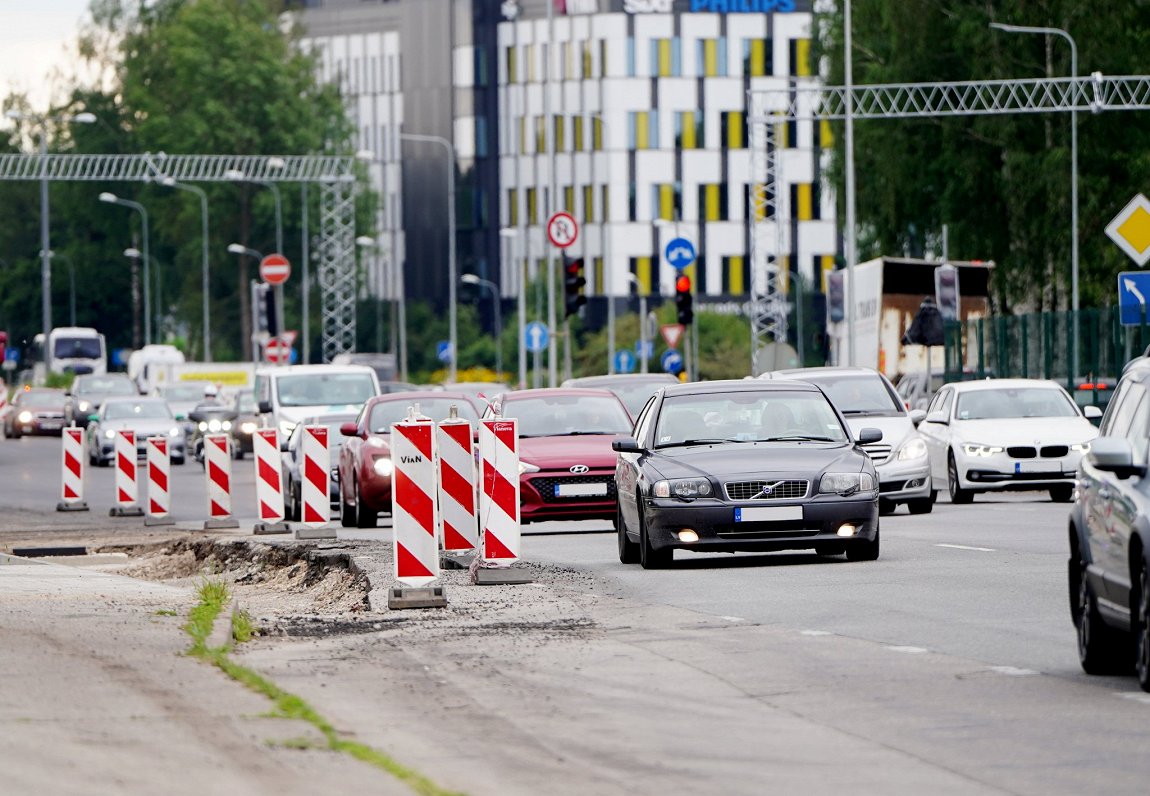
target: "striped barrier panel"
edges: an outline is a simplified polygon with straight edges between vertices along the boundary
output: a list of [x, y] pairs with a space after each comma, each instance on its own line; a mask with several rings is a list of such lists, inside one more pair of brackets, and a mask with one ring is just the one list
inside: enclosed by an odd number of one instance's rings
[[478, 521], [476, 511], [476, 491], [477, 485], [472, 426], [469, 421], [455, 418], [442, 421], [438, 427], [438, 493], [440, 512], [440, 530], [439, 535], [444, 550], [449, 553], [472, 553], [478, 548]]
[[424, 587], [439, 576], [439, 556], [437, 536], [438, 516], [435, 456], [436, 425], [432, 422], [409, 420], [391, 425], [391, 448], [394, 471], [392, 479], [392, 521], [394, 533], [395, 578], [398, 582], [411, 587]]
[[262, 525], [281, 524], [285, 517], [281, 463], [277, 428], [257, 429], [252, 436], [258, 519]]
[[329, 429], [324, 425], [305, 426], [303, 433], [302, 446], [303, 462], [300, 475], [301, 485], [301, 520], [304, 527], [317, 528], [327, 525], [330, 520], [330, 466]]
[[481, 420], [479, 432], [479, 451], [481, 471], [481, 489], [479, 499], [479, 514], [483, 545], [482, 556], [484, 560], [511, 563], [518, 560], [520, 553], [520, 492], [518, 432], [516, 418], [492, 418]]
[[168, 439], [162, 436], [153, 436], [146, 439], [146, 455], [148, 483], [145, 525], [161, 525], [174, 524], [169, 517], [171, 504], [170, 495], [171, 472], [170, 447]]
[[115, 507], [110, 510], [110, 516], [142, 516], [144, 512], [138, 503], [139, 493], [137, 451], [135, 432], [130, 430], [119, 430], [115, 432], [113, 453], [115, 466], [114, 486], [115, 490]]
[[62, 440], [62, 470], [61, 499], [57, 505], [57, 511], [85, 511], [89, 510], [83, 499], [84, 487], [84, 433], [81, 429], [73, 427], [63, 429]]
[[207, 496], [208, 519], [204, 524], [205, 529], [229, 528], [238, 527], [231, 508], [231, 467], [230, 436], [226, 434], [206, 434], [204, 438], [204, 455]]

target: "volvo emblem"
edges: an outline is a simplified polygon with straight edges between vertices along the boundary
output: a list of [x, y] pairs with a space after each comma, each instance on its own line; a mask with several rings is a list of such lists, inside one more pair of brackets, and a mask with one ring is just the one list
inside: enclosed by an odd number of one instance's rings
[[570, 467], [570, 472], [574, 474], [583, 474], [589, 472], [589, 467], [585, 465], [581, 464], [577, 464]]

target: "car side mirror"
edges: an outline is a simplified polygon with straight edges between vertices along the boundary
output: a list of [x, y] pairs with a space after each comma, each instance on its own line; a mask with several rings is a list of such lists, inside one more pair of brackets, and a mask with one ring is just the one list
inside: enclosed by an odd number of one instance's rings
[[1083, 408], [1083, 416], [1089, 420], [1099, 419], [1103, 416], [1103, 412], [1099, 407], [1092, 405], [1088, 405]]
[[340, 429], [341, 435], [348, 437], [354, 437], [358, 436], [358, 425], [354, 422], [346, 422], [341, 424]]
[[920, 409], [911, 409], [908, 413], [910, 419], [913, 425], [917, 428], [919, 425], [927, 416], [925, 411]]
[[1086, 455], [1087, 461], [1098, 470], [1114, 473], [1118, 478], [1128, 478], [1132, 476], [1143, 477], [1146, 473], [1147, 469], [1145, 465], [1135, 463], [1133, 448], [1125, 437], [1098, 437], [1091, 441], [1088, 453]]
[[944, 411], [935, 411], [927, 414], [925, 417], [923, 422], [934, 423], [945, 425], [949, 425], [949, 419]]
[[635, 438], [626, 437], [612, 440], [612, 449], [617, 452], [639, 452], [642, 450]]
[[878, 442], [883, 439], [883, 433], [879, 428], [867, 427], [860, 429], [857, 440], [859, 444], [868, 444]]
[[258, 409], [261, 414], [270, 414], [272, 411], [272, 407], [270, 401], [258, 401]]

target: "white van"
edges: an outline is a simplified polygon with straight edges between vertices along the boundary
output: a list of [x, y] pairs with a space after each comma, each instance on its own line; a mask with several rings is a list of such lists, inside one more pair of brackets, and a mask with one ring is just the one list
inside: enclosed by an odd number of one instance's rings
[[274, 366], [257, 369], [255, 379], [255, 396], [263, 425], [277, 427], [284, 440], [304, 417], [328, 414], [357, 414], [368, 398], [380, 394], [379, 382], [375, 371], [370, 367], [358, 365], [329, 365]]

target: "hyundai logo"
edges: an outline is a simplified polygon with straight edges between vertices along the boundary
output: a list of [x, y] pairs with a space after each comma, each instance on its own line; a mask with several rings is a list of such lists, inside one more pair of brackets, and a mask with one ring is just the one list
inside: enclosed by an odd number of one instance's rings
[[589, 472], [589, 467], [585, 465], [581, 464], [577, 464], [570, 467], [570, 472], [574, 474], [583, 474]]

